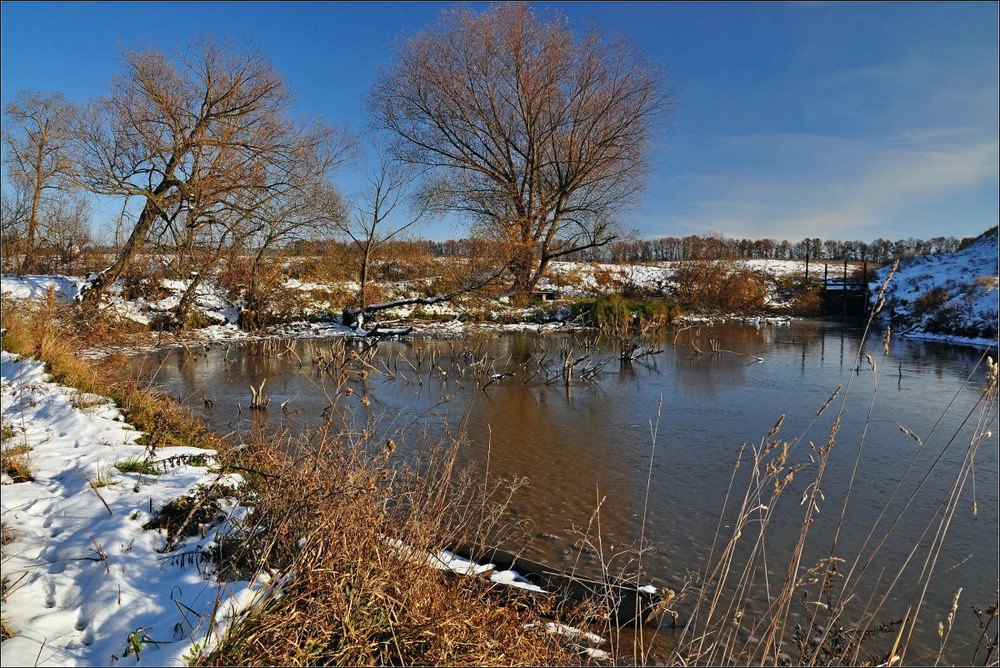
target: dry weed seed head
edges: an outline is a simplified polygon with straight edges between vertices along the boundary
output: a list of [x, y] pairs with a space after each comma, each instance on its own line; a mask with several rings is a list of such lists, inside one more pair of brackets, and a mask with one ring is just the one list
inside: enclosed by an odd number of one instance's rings
[[996, 388], [998, 376], [998, 366], [991, 356], [987, 356], [986, 387], [983, 392], [988, 393], [995, 390]]

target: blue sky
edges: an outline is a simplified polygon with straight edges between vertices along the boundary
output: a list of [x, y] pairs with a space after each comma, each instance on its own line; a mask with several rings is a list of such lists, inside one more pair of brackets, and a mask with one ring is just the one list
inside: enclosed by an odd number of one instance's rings
[[[556, 8], [565, 13], [574, 28], [624, 34], [665, 68], [675, 104], [654, 147], [653, 166], [641, 206], [623, 218], [644, 237], [716, 233], [737, 237], [860, 239], [974, 235], [998, 223], [998, 3], [622, 3], [534, 3], [538, 9]], [[288, 82], [301, 115], [362, 131], [366, 122], [363, 99], [379, 68], [390, 63], [395, 41], [428, 25], [446, 3], [181, 3], [64, 3], [2, 2], [0, 84], [4, 105], [24, 88], [61, 92], [74, 102], [102, 94], [118, 68], [118, 49], [146, 44], [166, 49], [182, 47], [194, 36], [212, 32], [261, 49]], [[465, 234], [459, 221], [425, 223], [421, 235], [440, 240]], [[336, 179], [347, 194], [362, 186], [361, 169], [342, 169]], [[113, 215], [109, 207], [98, 212], [105, 219]]]

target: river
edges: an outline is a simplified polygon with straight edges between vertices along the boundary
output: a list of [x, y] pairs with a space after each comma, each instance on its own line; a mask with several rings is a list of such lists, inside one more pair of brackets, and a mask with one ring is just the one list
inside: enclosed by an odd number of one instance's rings
[[[893, 338], [885, 358], [881, 331], [869, 333], [856, 369], [863, 330], [839, 322], [801, 321], [783, 324], [716, 324], [663, 333], [658, 352], [625, 365], [593, 334], [509, 334], [454, 340], [383, 341], [368, 377], [350, 381], [351, 396], [340, 398], [359, 422], [378, 417], [382, 437], [397, 440], [402, 458], [425, 446], [424, 433], [464, 432], [460, 459], [495, 478], [527, 478], [513, 499], [508, 519], [529, 521], [528, 541], [516, 547], [535, 560], [592, 574], [623, 565], [626, 554], [607, 562], [643, 538], [653, 548], [643, 556], [644, 578], [679, 591], [693, 584], [705, 570], [721, 515], [724, 535], [733, 516], [722, 504], [742, 446], [745, 459], [784, 415], [778, 437], [790, 443], [788, 462], [805, 466], [782, 494], [767, 541], [768, 573], [780, 581], [787, 567], [787, 551], [798, 536], [805, 507], [798, 504], [815, 476], [817, 451], [825, 445], [839, 410], [844, 412], [821, 486], [823, 494], [802, 563], [808, 565], [829, 554], [839, 526], [835, 555], [850, 565], [884, 510], [867, 552], [898, 516], [895, 528], [861, 582], [857, 598], [865, 596], [876, 578], [903, 572], [880, 617], [902, 617], [919, 590], [919, 572], [936, 526], [939, 504], [961, 471], [976, 421], [961, 425], [983, 394], [985, 365], [982, 350]], [[221, 346], [155, 353], [133, 359], [129, 373], [151, 375], [168, 391], [188, 399], [213, 428], [225, 434], [261, 425], [300, 432], [318, 427], [334, 389], [310, 361], [329, 350], [329, 341], [304, 339], [286, 343]], [[996, 601], [998, 561], [998, 448], [995, 434], [982, 441], [938, 559], [907, 663], [933, 660], [938, 648], [937, 624], [949, 613], [957, 588], [964, 588], [945, 661], [969, 662], [979, 633], [970, 605], [983, 608]], [[569, 387], [558, 376], [560, 349], [571, 350], [572, 359], [586, 356]], [[250, 389], [264, 380], [271, 403], [266, 413], [249, 410]], [[514, 375], [489, 383], [473, 374], [473, 363], [485, 355], [493, 373], [514, 370]], [[744, 458], [733, 485], [742, 498], [750, 465]], [[580, 375], [598, 360], [611, 360], [590, 379]], [[986, 416], [986, 427], [997, 433], [996, 405]], [[815, 415], [838, 387], [843, 389], [821, 416]], [[906, 569], [902, 565], [914, 544], [920, 546]]]

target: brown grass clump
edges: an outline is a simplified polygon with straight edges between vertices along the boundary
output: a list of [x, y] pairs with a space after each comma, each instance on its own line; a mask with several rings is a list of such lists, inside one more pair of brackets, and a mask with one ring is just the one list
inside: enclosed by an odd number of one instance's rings
[[202, 660], [202, 665], [508, 665], [578, 664], [579, 656], [530, 623], [539, 620], [527, 597], [479, 577], [453, 575], [430, 567], [426, 558], [469, 528], [473, 518], [496, 518], [495, 509], [481, 497], [471, 502], [469, 478], [455, 474], [455, 449], [439, 450], [416, 465], [403, 465], [394, 458], [395, 443], [363, 430], [360, 435], [322, 434], [311, 441], [278, 448], [272, 443], [258, 443], [241, 451], [269, 475], [249, 478], [248, 486], [255, 498], [254, 512], [238, 536], [221, 544], [218, 567], [225, 573], [247, 577], [265, 567], [278, 570], [277, 578], [288, 578], [280, 596], [233, 626], [215, 653]]
[[8, 447], [4, 447], [0, 452], [0, 467], [4, 473], [11, 477], [14, 482], [24, 482], [34, 480], [34, 470], [30, 462], [28, 455], [31, 449], [28, 445], [24, 444]]
[[80, 351], [95, 346], [95, 341], [89, 336], [93, 330], [93, 320], [80, 313], [75, 305], [60, 303], [52, 292], [41, 302], [4, 303], [2, 325], [6, 330], [3, 339], [3, 348], [9, 352], [33, 357], [42, 362], [54, 381], [87, 392], [111, 397], [126, 413], [130, 422], [147, 434], [144, 442], [154, 447], [179, 445], [215, 448], [225, 447], [223, 441], [208, 430], [204, 424], [195, 418], [191, 409], [155, 390], [148, 384], [132, 379], [124, 379], [119, 371], [124, 360], [121, 356], [109, 356], [97, 362], [81, 357]]
[[72, 306], [59, 301], [51, 289], [45, 299], [37, 302], [18, 302], [4, 301], [2, 312], [2, 326], [6, 331], [3, 337], [3, 347], [7, 351], [27, 356], [32, 356], [46, 364], [46, 370], [58, 382], [89, 392], [94, 392], [97, 386], [97, 377], [91, 365], [80, 356], [80, 350], [87, 347], [84, 338], [77, 332], [78, 322]]

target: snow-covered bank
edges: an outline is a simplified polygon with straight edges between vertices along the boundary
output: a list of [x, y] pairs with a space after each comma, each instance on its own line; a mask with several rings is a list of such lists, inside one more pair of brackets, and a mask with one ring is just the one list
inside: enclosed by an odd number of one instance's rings
[[[884, 314], [904, 336], [980, 347], [997, 346], [998, 315], [998, 230], [995, 226], [966, 247], [956, 252], [913, 257], [903, 260], [886, 289]], [[871, 286], [872, 294], [876, 296], [891, 267], [887, 266], [879, 270]]]
[[[227, 532], [238, 529], [248, 510], [227, 498], [197, 536], [169, 548], [160, 532], [144, 528], [168, 502], [214, 484], [224, 498], [241, 478], [211, 471], [215, 451], [189, 447], [163, 447], [153, 450], [137, 442], [144, 435], [123, 421], [122, 413], [109, 400], [49, 382], [41, 364], [3, 351], [0, 355], [0, 393], [5, 453], [24, 453], [27, 465], [4, 475], [2, 500], [4, 601], [2, 611], [5, 629], [14, 633], [2, 643], [3, 665], [105, 665], [122, 664], [185, 665], [199, 652], [210, 651], [236, 614], [273, 595], [290, 576], [259, 577], [253, 582], [222, 583], [214, 576], [209, 554]], [[420, 564], [468, 576], [481, 576], [485, 584], [541, 591], [517, 572], [471, 562], [446, 551], [422, 554], [393, 539], [392, 543]], [[591, 646], [605, 640], [571, 627], [546, 623], [544, 631], [565, 637], [564, 643], [597, 660], [609, 655]], [[154, 471], [134, 472], [125, 462], [151, 464]], [[409, 568], [399, 569], [400, 580], [409, 578]]]
[[[678, 272], [686, 263], [670, 262], [630, 265], [559, 261], [552, 263], [537, 289], [552, 300], [524, 308], [516, 306], [506, 297], [461, 296], [451, 301], [429, 304], [404, 304], [378, 313], [384, 327], [412, 328], [413, 337], [457, 338], [482, 331], [502, 332], [566, 330], [580, 324], [572, 322], [572, 302], [612, 292], [634, 292], [651, 295], [671, 295], [677, 288]], [[885, 314], [893, 316], [895, 331], [914, 337], [929, 338], [965, 345], [989, 345], [995, 340], [997, 315], [997, 237], [996, 228], [957, 253], [914, 257], [905, 261], [889, 287]], [[207, 342], [231, 341], [267, 336], [326, 337], [355, 335], [355, 330], [341, 325], [339, 316], [359, 287], [351, 281], [312, 283], [290, 278], [284, 280], [282, 298], [290, 304], [275, 321], [282, 323], [251, 334], [236, 325], [242, 305], [225, 297], [229, 293], [211, 279], [200, 285], [193, 309], [195, 327], [157, 336]], [[744, 260], [737, 265], [753, 273], [767, 290], [755, 322], [763, 322], [767, 314], [795, 313], [797, 294], [807, 263], [787, 260]], [[169, 319], [188, 282], [162, 279], [149, 297], [128, 297], [122, 281], [108, 289], [106, 309], [120, 317], [157, 330], [156, 323]], [[58, 300], [70, 301], [79, 293], [82, 277], [2, 275], [0, 290], [5, 299], [19, 301], [45, 298], [50, 289]], [[426, 279], [377, 283], [384, 301], [392, 302], [422, 293]], [[682, 317], [688, 323], [729, 319], [743, 316], [707, 316], [696, 312]], [[884, 267], [871, 288], [876, 293], [889, 268]], [[810, 264], [814, 281], [820, 275], [822, 260]]]
[[[232, 612], [246, 606], [265, 582], [221, 584], [203, 570], [197, 555], [209, 547], [218, 532], [227, 530], [228, 521], [166, 553], [166, 540], [159, 532], [142, 529], [158, 509], [200, 485], [236, 485], [237, 476], [221, 478], [205, 467], [186, 464], [158, 466], [159, 475], [120, 472], [115, 463], [151, 458], [147, 447], [135, 443], [142, 434], [124, 422], [120, 411], [107, 400], [46, 381], [41, 363], [2, 352], [0, 390], [6, 449], [24, 450], [34, 480], [14, 483], [5, 472], [2, 489], [4, 621], [16, 634], [2, 643], [3, 665], [105, 665], [143, 661], [157, 665], [183, 665], [212, 626], [221, 631]], [[152, 461], [187, 455], [203, 455], [210, 461], [215, 452], [184, 447], [158, 449]], [[237, 511], [231, 503], [227, 509], [231, 515]]]
[[[551, 266], [552, 279], [543, 279], [538, 289], [560, 297], [561, 302], [522, 307], [514, 306], [507, 297], [489, 299], [460, 297], [450, 301], [431, 304], [406, 304], [379, 313], [384, 326], [412, 327], [412, 335], [440, 338], [459, 337], [479, 332], [546, 331], [580, 329], [580, 322], [572, 322], [571, 300], [601, 295], [616, 285], [635, 285], [647, 290], [662, 289], [673, 281], [677, 263], [661, 263], [654, 265], [621, 265], [575, 262], [554, 262]], [[213, 281], [207, 281], [199, 286], [193, 310], [202, 326], [187, 328], [181, 332], [157, 333], [157, 346], [183, 336], [186, 341], [225, 342], [269, 336], [318, 337], [352, 336], [356, 330], [341, 325], [336, 317], [347, 304], [330, 302], [330, 296], [356, 294], [357, 283], [345, 282], [322, 284], [286, 279], [284, 287], [302, 308], [293, 320], [258, 332], [249, 332], [236, 326], [241, 305], [226, 299], [225, 292]], [[160, 298], [127, 297], [122, 280], [111, 286], [107, 292], [105, 309], [118, 317], [145, 326], [170, 316], [188, 282], [163, 279], [158, 282], [155, 292]], [[51, 290], [56, 299], [67, 303], [77, 297], [83, 277], [2, 275], [0, 279], [0, 295], [14, 302], [45, 299]], [[782, 276], [804, 270], [804, 263], [789, 261], [747, 261], [745, 265], [774, 276]], [[419, 281], [379, 283], [387, 300], [412, 297]], [[144, 348], [141, 340], [130, 343], [130, 350]], [[778, 304], [773, 295], [767, 299], [771, 306]], [[740, 316], [715, 316], [715, 320]]]

